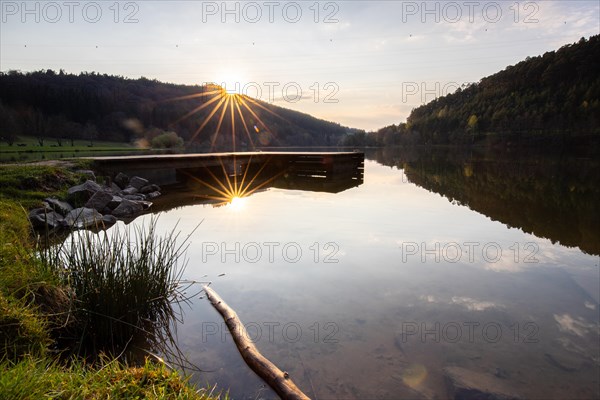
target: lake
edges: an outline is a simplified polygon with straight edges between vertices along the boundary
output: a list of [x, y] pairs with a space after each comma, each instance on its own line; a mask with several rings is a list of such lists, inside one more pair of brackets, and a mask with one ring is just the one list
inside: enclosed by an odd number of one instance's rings
[[[414, 151], [386, 149], [366, 153], [363, 180], [333, 189], [277, 185], [261, 176], [253, 194], [225, 203], [205, 194], [197, 201], [196, 193], [205, 193], [208, 185], [203, 178], [154, 204], [161, 211], [158, 229], [167, 232], [176, 225], [184, 237], [200, 224], [191, 237], [185, 279], [208, 282], [238, 314], [261, 352], [281, 369], [311, 398], [380, 399], [414, 398], [419, 399], [448, 398], [447, 374], [457, 366], [463, 374], [486, 378], [506, 392], [534, 399], [598, 398], [600, 385], [599, 305], [600, 297], [600, 201], [599, 163], [596, 158], [521, 154], [422, 149]], [[205, 298], [195, 298], [184, 314], [183, 323], [178, 325], [179, 345], [188, 358], [206, 372], [193, 372], [192, 382], [228, 390], [234, 399], [277, 398], [243, 362], [221, 318]], [[133, 224], [149, 223], [149, 215], [136, 219]]]

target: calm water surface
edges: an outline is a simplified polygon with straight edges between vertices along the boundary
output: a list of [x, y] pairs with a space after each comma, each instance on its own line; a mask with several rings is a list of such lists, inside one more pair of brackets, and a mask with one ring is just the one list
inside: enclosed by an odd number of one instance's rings
[[[202, 222], [191, 238], [186, 279], [212, 282], [212, 287], [235, 309], [264, 355], [291, 375], [296, 384], [312, 398], [379, 399], [413, 398], [418, 399], [449, 398], [443, 368], [456, 366], [493, 377], [512, 392], [526, 398], [598, 398], [600, 381], [599, 312], [599, 232], [597, 204], [599, 186], [589, 171], [598, 166], [586, 159], [534, 159], [445, 154], [416, 156], [386, 151], [372, 154], [365, 163], [364, 184], [338, 193], [328, 193], [270, 188], [225, 206], [196, 205], [175, 207], [160, 216], [159, 227], [167, 232], [177, 223], [184, 235]], [[228, 389], [234, 399], [276, 398], [245, 365], [220, 317], [206, 299], [197, 299], [185, 310], [184, 321], [178, 328], [180, 345], [190, 360], [208, 372], [194, 373], [192, 381]], [[149, 216], [134, 221], [138, 225], [148, 221]]]

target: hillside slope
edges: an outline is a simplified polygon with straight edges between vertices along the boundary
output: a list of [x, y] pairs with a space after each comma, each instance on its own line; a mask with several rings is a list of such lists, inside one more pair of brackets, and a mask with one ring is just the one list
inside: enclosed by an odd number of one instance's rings
[[484, 142], [510, 144], [558, 144], [573, 143], [577, 144], [598, 143], [600, 136], [600, 35], [582, 39], [577, 43], [563, 46], [559, 50], [548, 52], [541, 56], [531, 57], [517, 64], [448, 95], [436, 99], [413, 110], [405, 123], [385, 127], [361, 139], [367, 144], [387, 145], [402, 144], [465, 144]]

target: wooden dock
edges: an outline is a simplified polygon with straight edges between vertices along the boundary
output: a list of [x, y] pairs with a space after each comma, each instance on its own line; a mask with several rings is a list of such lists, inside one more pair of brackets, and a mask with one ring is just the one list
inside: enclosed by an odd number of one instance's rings
[[[234, 176], [261, 171], [262, 175], [285, 176], [300, 190], [306, 180], [305, 187], [318, 187], [315, 183], [320, 182], [324, 190], [346, 187], [353, 183], [355, 187], [363, 182], [364, 153], [359, 152], [233, 152], [231, 153], [209, 153], [187, 154], [98, 157], [86, 158], [93, 161], [94, 169], [101, 175], [112, 178], [120, 172], [143, 177], [161, 185], [180, 183], [189, 175], [216, 174]], [[285, 182], [280, 185], [286, 186]]]

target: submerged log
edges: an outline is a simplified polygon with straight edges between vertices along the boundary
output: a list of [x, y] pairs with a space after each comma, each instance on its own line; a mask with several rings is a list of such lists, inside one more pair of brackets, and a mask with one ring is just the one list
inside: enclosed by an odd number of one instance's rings
[[305, 400], [309, 399], [292, 381], [287, 372], [283, 372], [261, 354], [249, 338], [249, 336], [244, 326], [239, 319], [235, 311], [229, 307], [215, 291], [206, 285], [204, 289], [208, 299], [216, 310], [220, 313], [224, 320], [241, 355], [249, 367], [258, 375], [284, 400], [291, 399], [301, 399]]

